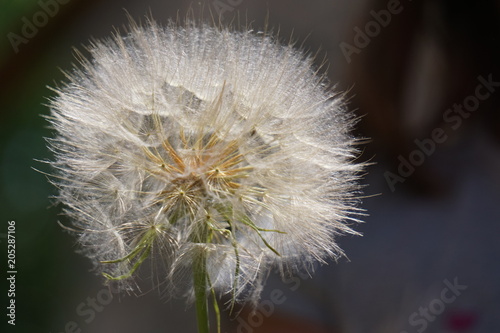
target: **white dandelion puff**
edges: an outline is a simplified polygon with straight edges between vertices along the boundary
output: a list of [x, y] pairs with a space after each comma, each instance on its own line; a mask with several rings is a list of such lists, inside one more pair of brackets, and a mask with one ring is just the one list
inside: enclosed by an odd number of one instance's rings
[[106, 278], [127, 283], [132, 281], [142, 264], [148, 260], [156, 269], [151, 278], [156, 284], [165, 285], [169, 293], [177, 289], [189, 295], [196, 294], [194, 279], [185, 279], [183, 274], [200, 268], [206, 291], [217, 290], [229, 294], [234, 301], [256, 300], [262, 284], [271, 267], [278, 267], [283, 274], [302, 269], [310, 270], [313, 264], [342, 254], [334, 239], [337, 234], [356, 233], [349, 227], [357, 210], [357, 180], [363, 164], [354, 162], [358, 153], [354, 148], [356, 140], [349, 134], [354, 121], [339, 98], [312, 66], [312, 60], [290, 46], [284, 46], [270, 36], [196, 24], [159, 26], [151, 22], [142, 28], [133, 24], [127, 36], [92, 43], [89, 48], [91, 60], [80, 59], [80, 65], [67, 75], [68, 82], [56, 90], [58, 95], [50, 102], [50, 121], [57, 135], [49, 141], [56, 158], [51, 163], [57, 171], [53, 181], [60, 190], [58, 198], [79, 234], [80, 247]]

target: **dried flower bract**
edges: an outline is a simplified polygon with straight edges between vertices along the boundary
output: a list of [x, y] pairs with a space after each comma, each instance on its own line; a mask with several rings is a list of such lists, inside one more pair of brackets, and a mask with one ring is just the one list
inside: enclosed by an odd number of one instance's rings
[[153, 284], [164, 286], [169, 293], [176, 290], [193, 295], [193, 281], [182, 277], [201, 263], [207, 281], [206, 290], [219, 290], [232, 296], [233, 300], [255, 300], [271, 267], [278, 267], [284, 275], [298, 269], [311, 269], [313, 264], [342, 254], [333, 237], [338, 234], [355, 232], [348, 226], [356, 211], [357, 179], [362, 165], [354, 162], [357, 152], [353, 147], [356, 142], [349, 134], [354, 118], [344, 109], [341, 99], [334, 94], [312, 66], [312, 60], [288, 45], [284, 46], [264, 33], [242, 32], [190, 23], [182, 27], [172, 24], [163, 28], [152, 22], [142, 27], [132, 24], [128, 35], [90, 44], [90, 61], [80, 57], [80, 65], [67, 75], [69, 81], [56, 90], [58, 95], [50, 102], [51, 114], [49, 120], [58, 134], [49, 142], [56, 158], [51, 163], [56, 170], [53, 181], [60, 190], [59, 198], [78, 233], [82, 251], [92, 259], [98, 269], [107, 279], [120, 281], [126, 287], [144, 267], [150, 267]]

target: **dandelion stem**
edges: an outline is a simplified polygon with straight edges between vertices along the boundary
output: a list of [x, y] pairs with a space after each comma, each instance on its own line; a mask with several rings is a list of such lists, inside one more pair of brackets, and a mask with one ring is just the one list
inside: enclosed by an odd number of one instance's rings
[[195, 259], [193, 263], [193, 276], [194, 282], [195, 300], [197, 317], [198, 331], [200, 333], [209, 333], [209, 324], [207, 300], [207, 280], [206, 261], [205, 254], [202, 250]]

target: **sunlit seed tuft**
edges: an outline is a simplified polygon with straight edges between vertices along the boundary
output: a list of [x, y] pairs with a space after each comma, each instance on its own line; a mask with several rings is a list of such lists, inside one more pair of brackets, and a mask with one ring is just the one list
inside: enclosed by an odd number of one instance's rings
[[256, 300], [267, 272], [275, 265], [285, 275], [300, 269], [310, 270], [315, 262], [323, 262], [342, 254], [333, 237], [343, 233], [355, 233], [350, 227], [351, 222], [356, 222], [358, 186], [356, 182], [363, 165], [353, 162], [358, 154], [354, 147], [356, 140], [348, 134], [354, 122], [339, 98], [317, 74], [311, 60], [289, 46], [280, 45], [273, 37], [192, 24], [182, 27], [171, 25], [163, 27], [150, 23], [144, 27], [132, 26], [127, 36], [94, 43], [89, 48], [92, 60], [81, 60], [80, 68], [75, 68], [50, 104], [51, 112], [49, 119], [56, 132], [56, 137], [50, 140], [56, 158], [52, 163], [56, 172], [53, 181], [60, 191], [59, 198], [78, 233], [82, 251], [92, 259], [97, 268], [107, 279], [119, 281], [128, 287], [146, 263], [150, 267], [152, 282], [165, 287], [168, 293], [178, 291], [193, 296], [193, 284], [183, 277], [202, 254], [210, 289], [217, 289], [232, 296], [233, 300]]

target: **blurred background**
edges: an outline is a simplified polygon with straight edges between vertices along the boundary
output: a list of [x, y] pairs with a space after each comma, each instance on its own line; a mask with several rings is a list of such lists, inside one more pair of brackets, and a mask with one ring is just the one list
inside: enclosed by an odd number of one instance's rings
[[282, 281], [272, 275], [263, 294], [261, 306], [253, 315], [244, 307], [238, 316], [223, 315], [223, 332], [323, 333], [328, 332], [500, 332], [500, 301], [500, 120], [500, 1], [402, 0], [310, 0], [208, 0], [204, 1], [158, 0], [1, 0], [0, 5], [0, 246], [2, 253], [2, 275], [6, 276], [7, 221], [16, 221], [16, 326], [7, 325], [6, 311], [8, 286], [4, 277], [1, 282], [3, 332], [124, 332], [196, 332], [194, 310], [177, 301], [164, 302], [154, 291], [139, 297], [117, 294], [103, 285], [102, 279], [90, 272], [91, 264], [75, 252], [75, 241], [56, 222], [66, 222], [60, 207], [54, 207], [49, 197], [55, 193], [43, 173], [51, 170], [39, 160], [51, 159], [43, 138], [52, 136], [43, 117], [49, 112], [44, 103], [54, 94], [49, 88], [64, 79], [60, 69], [71, 69], [74, 47], [81, 49], [92, 38], [103, 38], [127, 23], [126, 11], [137, 21], [149, 13], [160, 23], [184, 16], [190, 7], [197, 17], [221, 16], [222, 23], [238, 22], [262, 31], [268, 24], [286, 43], [291, 35], [309, 52], [317, 54], [317, 66], [327, 59], [326, 74], [338, 90], [346, 91], [350, 109], [361, 117], [356, 135], [370, 139], [359, 159], [372, 162], [364, 179], [364, 223], [356, 227], [364, 237], [343, 237], [338, 240], [347, 257], [318, 269], [312, 277], [298, 275]]

